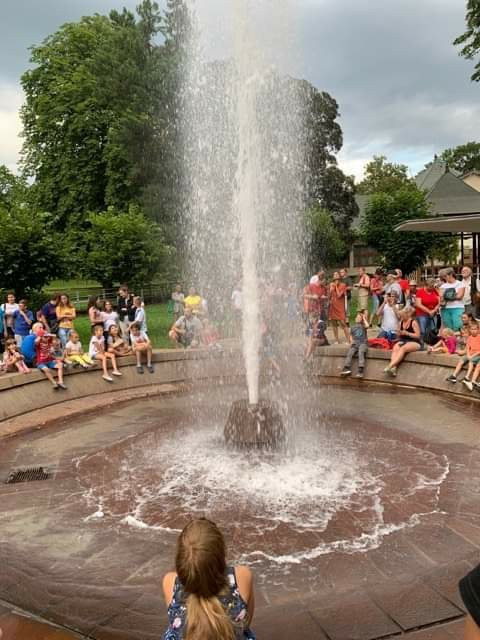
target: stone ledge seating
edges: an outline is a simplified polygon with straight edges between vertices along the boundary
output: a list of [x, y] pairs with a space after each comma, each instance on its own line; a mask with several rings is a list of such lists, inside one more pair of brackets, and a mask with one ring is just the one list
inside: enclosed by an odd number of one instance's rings
[[[155, 384], [186, 382], [208, 378], [217, 379], [224, 377], [233, 378], [243, 374], [244, 369], [240, 350], [231, 344], [227, 345], [223, 352], [211, 352], [207, 350], [179, 350], [167, 349], [154, 351], [155, 374], [151, 374], [146, 371], [142, 376], [136, 372], [134, 357], [118, 359], [123, 376], [110, 383], [103, 381], [98, 367], [88, 370], [70, 369], [66, 374], [67, 391], [54, 391], [41, 372], [35, 371], [29, 374], [8, 374], [0, 378], [0, 421], [72, 399]], [[458, 358], [444, 355], [430, 355], [424, 352], [409, 355], [399, 368], [397, 377], [393, 379], [385, 377], [383, 370], [390, 357], [389, 352], [369, 349], [364, 381], [348, 381], [361, 385], [367, 383], [387, 383], [397, 386], [432, 390], [480, 402], [480, 393], [468, 391], [461, 383], [453, 384], [446, 382], [446, 378], [453, 369]], [[339, 376], [347, 349], [347, 344], [318, 348], [307, 374], [327, 379], [330, 383], [343, 383]], [[303, 357], [300, 348], [290, 347], [288, 355], [300, 375], [306, 375], [307, 371], [303, 365]], [[352, 367], [355, 374], [356, 360]]]

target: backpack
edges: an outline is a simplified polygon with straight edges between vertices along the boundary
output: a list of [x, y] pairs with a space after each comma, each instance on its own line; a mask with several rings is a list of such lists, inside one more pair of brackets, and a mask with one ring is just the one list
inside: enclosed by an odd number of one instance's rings
[[445, 302], [454, 301], [456, 300], [456, 296], [457, 294], [456, 290], [454, 287], [446, 289], [445, 288], [443, 298]]
[[423, 341], [428, 345], [434, 346], [438, 341], [439, 339], [438, 333], [436, 330], [432, 329], [427, 329], [423, 337]]

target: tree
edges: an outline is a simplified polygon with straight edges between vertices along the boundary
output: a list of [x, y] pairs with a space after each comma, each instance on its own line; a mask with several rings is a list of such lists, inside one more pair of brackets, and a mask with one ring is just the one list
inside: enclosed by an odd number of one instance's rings
[[26, 203], [28, 187], [24, 179], [15, 175], [4, 165], [0, 165], [0, 207], [10, 210], [15, 204], [22, 204]]
[[[476, 0], [467, 0], [467, 11], [466, 16], [467, 30], [461, 35], [454, 40], [454, 45], [463, 45], [459, 54], [468, 60], [473, 60], [480, 50], [480, 3]], [[480, 61], [474, 66], [474, 71], [471, 77], [471, 81], [480, 81]]]
[[61, 227], [66, 227], [71, 217], [81, 222], [88, 211], [100, 211], [111, 205], [121, 207], [140, 202], [144, 189], [152, 179], [155, 155], [154, 132], [156, 128], [155, 107], [159, 99], [160, 46], [154, 44], [154, 39], [160, 28], [161, 18], [156, 2], [144, 0], [137, 10], [138, 20], [127, 9], [120, 13], [113, 10], [108, 17], [97, 15], [82, 18], [79, 22], [64, 25], [40, 45], [32, 48], [31, 62], [36, 66], [21, 77], [26, 97], [22, 112], [24, 142], [23, 151], [23, 165], [26, 175], [34, 177], [34, 200], [40, 209], [55, 213]]
[[447, 149], [442, 152], [441, 157], [449, 166], [462, 174], [465, 174], [473, 170], [480, 170], [480, 143], [472, 141], [451, 149]]
[[47, 213], [37, 213], [28, 208], [14, 204], [9, 210], [0, 205], [0, 288], [6, 290], [14, 290], [18, 298], [39, 290], [61, 272], [62, 257], [61, 240], [55, 231], [54, 217]]
[[409, 273], [424, 264], [427, 258], [435, 249], [436, 236], [430, 233], [416, 232], [401, 232], [397, 233], [393, 230], [397, 225], [411, 219], [426, 218], [430, 215], [428, 203], [423, 192], [416, 188], [404, 188], [391, 193], [382, 192], [373, 194], [368, 203], [361, 229], [364, 238], [367, 244], [378, 251], [383, 257], [384, 265], [390, 268], [400, 267], [404, 273]]
[[386, 156], [374, 156], [373, 160], [366, 165], [364, 173], [365, 177], [357, 186], [357, 193], [367, 195], [377, 193], [393, 193], [399, 189], [415, 187], [414, 181], [408, 177], [408, 167], [405, 165], [388, 162]]
[[88, 217], [88, 230], [83, 234], [84, 250], [82, 260], [84, 276], [98, 281], [106, 288], [111, 288], [116, 283], [127, 281], [135, 285], [148, 282], [174, 260], [174, 250], [165, 245], [163, 233], [160, 227], [146, 218], [144, 214], [134, 205], [126, 212], [120, 212], [111, 208], [103, 213], [91, 213]]
[[307, 251], [308, 273], [312, 273], [318, 270], [319, 266], [329, 267], [338, 263], [345, 255], [347, 250], [347, 246], [343, 240], [341, 234], [336, 225], [330, 212], [317, 205], [306, 210], [305, 217], [305, 225], [307, 237]]

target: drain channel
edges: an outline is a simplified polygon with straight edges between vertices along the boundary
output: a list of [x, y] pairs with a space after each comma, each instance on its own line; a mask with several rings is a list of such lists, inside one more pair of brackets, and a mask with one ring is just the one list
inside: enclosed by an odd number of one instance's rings
[[39, 467], [33, 467], [15, 470], [11, 471], [5, 483], [8, 484], [38, 481], [49, 479], [52, 475], [52, 472], [46, 467], [41, 466]]

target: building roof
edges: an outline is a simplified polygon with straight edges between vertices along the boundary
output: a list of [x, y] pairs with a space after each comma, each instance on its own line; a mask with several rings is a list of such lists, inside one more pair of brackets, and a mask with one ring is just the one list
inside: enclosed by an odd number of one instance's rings
[[480, 232], [480, 213], [468, 216], [439, 216], [426, 219], [416, 219], [405, 222], [395, 227], [395, 231], [417, 231], [455, 233], [476, 233]]
[[460, 214], [480, 213], [480, 193], [449, 171], [447, 170], [440, 178], [429, 192], [427, 198], [432, 206], [432, 212], [439, 215]]
[[[436, 157], [433, 162], [415, 177], [416, 187], [427, 191], [427, 199], [431, 206], [432, 216], [443, 216], [480, 214], [480, 192], [461, 180], [460, 173], [449, 168], [447, 164]], [[355, 199], [359, 209], [359, 214], [352, 222], [352, 229], [359, 231], [371, 195], [356, 195]]]

